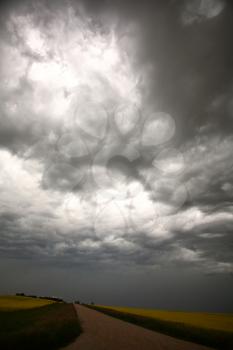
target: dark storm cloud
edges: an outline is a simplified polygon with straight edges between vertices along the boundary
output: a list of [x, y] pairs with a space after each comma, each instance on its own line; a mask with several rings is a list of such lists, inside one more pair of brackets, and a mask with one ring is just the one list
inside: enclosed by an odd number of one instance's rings
[[196, 204], [205, 207], [210, 211], [216, 207], [224, 209], [230, 206], [232, 202], [232, 157], [231, 157], [233, 146], [232, 137], [214, 136], [201, 137], [203, 136], [197, 138], [196, 142], [188, 149], [186, 156], [187, 167], [184, 173], [184, 180], [186, 183], [188, 188], [191, 201], [190, 204], [195, 205]]
[[[228, 219], [220, 214], [214, 218], [207, 219], [203, 224], [198, 223], [190, 228], [185, 228], [184, 223], [178, 224], [176, 218], [172, 219], [172, 229], [173, 233], [171, 237], [164, 241], [155, 240], [154, 237], [148, 237], [147, 232], [139, 232], [133, 235], [126, 234], [121, 237], [115, 238], [108, 237], [102, 238], [96, 236], [91, 227], [83, 229], [80, 233], [76, 230], [62, 233], [58, 227], [54, 231], [54, 227], [47, 226], [34, 218], [26, 227], [22, 223], [22, 217], [15, 215], [5, 213], [1, 217], [2, 232], [1, 237], [1, 256], [8, 258], [17, 256], [20, 259], [26, 259], [42, 261], [46, 261], [50, 264], [57, 264], [60, 266], [70, 266], [81, 265], [86, 266], [98, 265], [107, 267], [119, 265], [130, 266], [161, 267], [177, 266], [182, 267], [184, 263], [186, 267], [200, 269], [207, 273], [227, 273], [231, 271], [231, 264], [233, 260], [231, 235], [233, 227], [233, 217], [229, 215]], [[33, 226], [33, 234], [30, 233]]]
[[[218, 274], [215, 280], [232, 272], [233, 192], [232, 132], [233, 124], [233, 51], [231, 40], [233, 9], [230, 1], [213, 0], [200, 2], [196, 0], [182, 1], [104, 1], [11, 2], [3, 7], [1, 14], [1, 75], [0, 94], [2, 103], [0, 109], [0, 194], [1, 200], [0, 223], [0, 252], [4, 259], [30, 260], [30, 264], [44, 264], [48, 267], [84, 272], [93, 282], [100, 271], [119, 271], [124, 276], [133, 272], [132, 284], [144, 279], [133, 274], [139, 271], [146, 275], [156, 271], [161, 281], [160, 271], [175, 270], [165, 275], [176, 286], [180, 271], [188, 270], [187, 282], [194, 283], [196, 274]], [[104, 58], [104, 48], [112, 48]], [[103, 288], [109, 288], [105, 280]], [[90, 66], [94, 71], [89, 75]]]
[[[108, 5], [121, 14], [123, 22], [135, 20], [139, 26], [137, 38], [136, 64], [141, 65], [147, 63], [153, 65], [149, 75], [151, 84], [146, 86], [148, 98], [151, 103], [156, 102], [161, 110], [165, 109], [173, 115], [178, 126], [177, 137], [182, 139], [194, 135], [196, 128], [209, 123], [215, 125], [219, 132], [228, 133], [232, 128], [232, 108], [227, 108], [232, 98], [233, 54], [231, 35], [233, 28], [232, 15], [233, 9], [230, 1], [194, 1], [155, 1], [139, 2], [135, 1], [117, 2], [100, 2], [98, 13]], [[95, 12], [97, 7], [92, 2], [88, 2], [90, 9]], [[190, 22], [184, 23], [183, 19], [185, 15], [190, 15]], [[121, 21], [119, 31], [124, 31]], [[130, 44], [127, 49], [130, 50]]]
[[[210, 125], [206, 130], [207, 134], [216, 133], [222, 137], [232, 131], [232, 108], [230, 107], [232, 91], [232, 70], [233, 52], [230, 37], [232, 29], [232, 7], [228, 1], [219, 15], [213, 18], [204, 17], [200, 20], [189, 24], [182, 23], [182, 16], [185, 12], [185, 2], [168, 1], [148, 3], [148, 7], [143, 7], [139, 2], [132, 7], [131, 1], [122, 4], [103, 2], [94, 3], [89, 1], [87, 7], [92, 15], [100, 16], [105, 12], [110, 13], [118, 10], [122, 15], [121, 19], [125, 21], [136, 19], [140, 26], [137, 45], [135, 49], [137, 54], [137, 66], [147, 63], [153, 65], [154, 76], [149, 80], [153, 84], [146, 87], [149, 92], [149, 100], [153, 105], [155, 99], [160, 108], [170, 112], [174, 118], [177, 126], [175, 138], [179, 140], [186, 139], [190, 136], [195, 136], [199, 129]], [[214, 200], [216, 189], [212, 189], [209, 200]], [[219, 168], [222, 169], [224, 160], [223, 158]]]

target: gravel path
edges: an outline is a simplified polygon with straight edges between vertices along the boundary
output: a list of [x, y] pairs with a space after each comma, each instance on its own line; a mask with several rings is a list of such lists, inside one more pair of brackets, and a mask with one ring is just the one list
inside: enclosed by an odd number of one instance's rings
[[77, 338], [75, 342], [62, 349], [64, 350], [206, 350], [211, 349], [206, 347], [174, 338], [152, 331], [143, 328], [120, 320], [79, 305], [75, 306], [84, 332]]

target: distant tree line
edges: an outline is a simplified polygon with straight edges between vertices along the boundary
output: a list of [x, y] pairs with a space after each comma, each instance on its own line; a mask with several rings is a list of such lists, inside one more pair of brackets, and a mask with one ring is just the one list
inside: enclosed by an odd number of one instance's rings
[[[49, 300], [57, 302], [65, 302], [62, 298], [46, 296], [40, 296], [22, 293], [17, 293], [14, 295], [18, 296], [22, 296], [26, 297], [37, 298]], [[88, 304], [80, 302], [79, 300], [75, 300], [74, 303], [76, 304], [91, 305], [95, 305], [93, 301]]]
[[91, 302], [90, 304], [83, 302], [79, 302], [81, 301], [77, 300], [73, 302], [76, 304], [80, 304], [85, 306], [86, 305], [95, 305], [94, 302]]
[[16, 296], [23, 296], [27, 297], [36, 298], [44, 299], [58, 302], [63, 302], [65, 301], [61, 298], [56, 297], [44, 296], [31, 295], [27, 295], [24, 293], [16, 293]]

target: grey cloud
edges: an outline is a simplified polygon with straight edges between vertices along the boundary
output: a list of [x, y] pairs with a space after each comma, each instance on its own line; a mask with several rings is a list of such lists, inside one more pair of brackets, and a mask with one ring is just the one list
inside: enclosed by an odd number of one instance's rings
[[169, 112], [170, 110], [178, 126], [176, 135], [177, 139], [188, 137], [193, 134], [195, 128], [207, 123], [207, 121], [218, 124], [218, 130], [222, 129], [227, 133], [232, 127], [232, 120], [228, 113], [221, 112], [215, 113], [208, 113], [206, 110], [211, 102], [220, 95], [231, 90], [232, 80], [232, 46], [230, 42], [230, 33], [232, 30], [232, 5], [228, 2], [220, 17], [216, 17], [216, 20], [208, 21], [202, 24], [197, 24], [191, 27], [183, 27], [179, 18], [182, 9], [181, 2], [164, 2], [164, 5], [158, 6], [158, 11], [151, 11], [151, 18], [148, 13], [145, 18], [148, 24], [144, 25], [142, 17], [140, 19], [145, 29], [143, 33], [141, 46], [138, 51], [142, 52], [142, 62], [149, 61], [154, 62], [154, 72], [151, 89], [151, 101], [155, 100], [159, 104], [161, 109], [165, 108]]
[[211, 19], [219, 15], [223, 10], [225, 6], [225, 2], [224, 1], [214, 0], [206, 0], [198, 1], [192, 0], [187, 2], [183, 15], [183, 18], [184, 24], [188, 25], [205, 20]]
[[[147, 64], [152, 66], [143, 89], [143, 94], [146, 101], [153, 105], [159, 106], [159, 110], [164, 110], [171, 113], [177, 124], [177, 128], [175, 137], [178, 143], [196, 134], [196, 129], [209, 123], [219, 132], [229, 134], [232, 129], [232, 119], [231, 114], [225, 103], [217, 108], [211, 107], [217, 99], [223, 95], [232, 95], [232, 49], [230, 32], [232, 32], [232, 5], [230, 1], [181, 1], [158, 1], [154, 2], [148, 1], [146, 7], [139, 2], [128, 1], [123, 4], [113, 2], [112, 6], [108, 4], [110, 9], [112, 8], [121, 14], [118, 31], [124, 31], [124, 23], [136, 22], [138, 31], [136, 44], [133, 53], [137, 60], [136, 68], [146, 67]], [[199, 6], [201, 10], [207, 11], [206, 21], [196, 22], [191, 26], [183, 26], [182, 17], [188, 2], [192, 7]], [[218, 3], [222, 12], [216, 13], [216, 17], [207, 18], [211, 7], [218, 7]], [[105, 2], [100, 2], [99, 11], [105, 10]], [[99, 14], [95, 7], [90, 4], [90, 11]], [[130, 52], [130, 44], [126, 48]]]
[[[160, 1], [130, 1], [68, 2], [12, 3], [5, 6], [0, 35], [3, 39], [0, 49], [2, 53], [0, 95], [2, 99], [0, 110], [0, 158], [2, 170], [0, 176], [1, 209], [0, 224], [1, 228], [0, 243], [1, 256], [5, 259], [19, 259], [63, 269], [82, 270], [93, 276], [100, 271], [119, 271], [126, 274], [132, 271], [166, 271], [174, 268], [174, 275], [189, 273], [189, 281], [195, 281], [195, 274], [214, 273], [224, 276], [232, 273], [233, 260], [232, 255], [233, 206], [232, 157], [233, 146], [232, 131], [232, 70], [233, 52], [231, 43], [232, 21], [232, 3], [213, 0], [200, 2], [194, 1]], [[23, 22], [26, 13], [32, 40], [23, 32], [24, 24], [17, 23], [17, 16], [21, 14]], [[94, 69], [91, 74], [84, 69], [87, 62]], [[11, 14], [15, 15], [14, 24], [9, 24]], [[49, 47], [44, 48], [43, 36], [45, 36]], [[112, 49], [104, 56], [104, 46]], [[86, 47], [78, 46], [87, 42], [91, 45]]]
[[[152, 237], [148, 237], [147, 233], [139, 232], [132, 235], [126, 234], [121, 237], [97, 238], [90, 229], [87, 228], [81, 232], [74, 231], [66, 232], [66, 239], [59, 229], [55, 231], [48, 227], [50, 231], [44, 234], [47, 225], [36, 224], [35, 219], [32, 223], [34, 230], [33, 234], [30, 233], [30, 227], [26, 232], [20, 223], [20, 217], [5, 213], [1, 218], [1, 226], [3, 229], [1, 236], [1, 255], [8, 257], [17, 256], [21, 259], [44, 259], [64, 265], [68, 263], [73, 265], [80, 264], [87, 265], [94, 264], [108, 264], [123, 263], [130, 266], [135, 264], [140, 266], [175, 266], [173, 265], [182, 266], [185, 260], [186, 266], [195, 267], [200, 270], [205, 266], [205, 272], [218, 272], [218, 266], [222, 264], [223, 273], [229, 267], [233, 260], [231, 243], [231, 236], [233, 225], [233, 219], [229, 220], [229, 224], [220, 221], [207, 224], [197, 225], [191, 230], [178, 231], [173, 224], [174, 230], [173, 235], [167, 240], [159, 241]], [[204, 234], [208, 231], [208, 235]]]
[[228, 190], [224, 190], [224, 184], [231, 184], [232, 174], [232, 159], [231, 155], [233, 146], [231, 137], [222, 137], [217, 136], [213, 137], [203, 137], [197, 138], [197, 142], [187, 150], [186, 157], [186, 169], [184, 172], [184, 181], [188, 189], [191, 201], [191, 205], [198, 203], [208, 208], [208, 204], [213, 207], [218, 206], [228, 207], [232, 201], [232, 191]]

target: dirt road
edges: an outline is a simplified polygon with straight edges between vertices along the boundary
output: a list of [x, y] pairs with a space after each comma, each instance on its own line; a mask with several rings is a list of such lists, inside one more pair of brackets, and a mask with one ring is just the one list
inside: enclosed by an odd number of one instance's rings
[[147, 330], [143, 328], [117, 319], [87, 308], [79, 305], [75, 306], [84, 332], [78, 337], [76, 341], [63, 349], [64, 350], [206, 350], [210, 348], [173, 338], [153, 331]]

